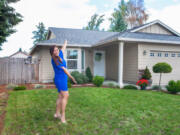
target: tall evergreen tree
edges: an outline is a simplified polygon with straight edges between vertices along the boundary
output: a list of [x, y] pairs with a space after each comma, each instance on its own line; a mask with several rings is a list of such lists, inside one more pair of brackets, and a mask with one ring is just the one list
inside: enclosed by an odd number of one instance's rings
[[12, 28], [22, 21], [22, 16], [18, 13], [14, 11], [16, 10], [8, 5], [11, 3], [13, 3], [18, 1], [20, 0], [0, 0], [0, 50], [2, 50], [2, 48], [1, 48], [3, 43], [6, 42], [6, 38], [12, 34], [16, 32], [16, 30]]
[[[85, 27], [83, 27], [83, 29], [90, 30], [95, 30], [100, 31], [100, 25], [103, 23], [104, 19], [103, 20], [104, 15], [99, 16], [98, 14], [93, 14], [95, 15], [91, 16], [91, 20], [89, 21], [87, 26]], [[103, 28], [102, 31], [104, 30]]]
[[127, 10], [126, 2], [123, 0], [119, 3], [118, 9], [114, 9], [114, 13], [113, 11], [112, 16], [113, 17], [109, 18], [110, 22], [111, 22], [109, 31], [120, 32], [121, 32], [127, 29], [127, 25], [125, 21], [125, 17], [127, 13], [126, 14]]
[[33, 41], [34, 45], [39, 42], [45, 40], [48, 32], [47, 31], [43, 23], [41, 22], [37, 25], [36, 26], [37, 30], [36, 30], [32, 32], [32, 33], [35, 35], [31, 38], [34, 39], [34, 43]]

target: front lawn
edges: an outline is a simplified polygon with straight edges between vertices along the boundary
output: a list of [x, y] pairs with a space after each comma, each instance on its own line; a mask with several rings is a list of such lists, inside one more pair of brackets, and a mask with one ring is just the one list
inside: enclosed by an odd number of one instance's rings
[[8, 103], [3, 133], [2, 135], [180, 135], [180, 95], [173, 95], [160, 92], [133, 90], [123, 90], [111, 88], [83, 87], [79, 88], [69, 88], [70, 95], [66, 111], [67, 125], [61, 124], [59, 120], [52, 117], [55, 112], [57, 94], [58, 94], [56, 89], [42, 90], [36, 90], [14, 91], [10, 92]]

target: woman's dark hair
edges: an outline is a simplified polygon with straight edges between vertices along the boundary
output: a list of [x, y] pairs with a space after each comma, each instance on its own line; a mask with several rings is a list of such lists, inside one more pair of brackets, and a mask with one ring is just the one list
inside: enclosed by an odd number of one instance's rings
[[58, 46], [54, 45], [52, 46], [51, 46], [49, 50], [50, 52], [50, 54], [54, 61], [56, 65], [60, 64], [56, 61], [59, 60], [62, 64], [62, 61], [60, 57], [58, 56], [56, 56], [52, 53], [54, 52], [54, 48], [57, 47], [59, 50]]

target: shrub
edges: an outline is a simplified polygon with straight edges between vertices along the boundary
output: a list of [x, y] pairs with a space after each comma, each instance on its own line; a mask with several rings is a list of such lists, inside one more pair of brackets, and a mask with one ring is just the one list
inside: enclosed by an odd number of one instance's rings
[[91, 72], [90, 67], [87, 67], [85, 72], [87, 77], [88, 77], [90, 83], [91, 81], [92, 83], [93, 77], [93, 76]]
[[116, 88], [120, 88], [120, 86], [118, 85], [116, 85]]
[[152, 78], [150, 77], [152, 77], [150, 72], [147, 66], [146, 65], [146, 69], [145, 69], [143, 74], [142, 75], [142, 79], [147, 79], [148, 80]]
[[178, 92], [180, 92], [180, 81], [179, 79], [176, 83], [174, 80], [170, 80], [172, 81], [169, 81], [168, 85], [166, 87], [167, 89], [170, 93], [175, 94]]
[[150, 88], [153, 90], [157, 90], [162, 89], [161, 86], [157, 85], [154, 85]]
[[6, 89], [13, 89], [19, 85], [13, 84], [8, 84], [6, 87]]
[[[80, 73], [77, 71], [72, 71], [71, 74], [73, 76], [79, 85], [80, 84], [87, 83], [89, 80], [87, 76], [82, 73]], [[73, 83], [72, 80], [69, 79], [71, 83]]]
[[160, 73], [159, 85], [159, 89], [161, 85], [161, 79], [162, 73], [170, 73], [172, 71], [172, 67], [167, 63], [163, 62], [162, 63], [158, 63], [153, 66], [153, 72], [156, 73]]
[[138, 88], [136, 86], [132, 85], [127, 85], [122, 88], [124, 89], [133, 89], [137, 90]]
[[83, 83], [88, 83], [89, 82], [89, 78], [85, 75], [82, 73], [80, 73], [80, 75], [83, 81]]
[[99, 87], [102, 86], [102, 85], [104, 81], [104, 77], [100, 76], [97, 76], [97, 74], [93, 79], [93, 84]]
[[12, 90], [25, 90], [26, 88], [26, 86], [22, 85], [20, 86], [13, 87], [15, 88]]

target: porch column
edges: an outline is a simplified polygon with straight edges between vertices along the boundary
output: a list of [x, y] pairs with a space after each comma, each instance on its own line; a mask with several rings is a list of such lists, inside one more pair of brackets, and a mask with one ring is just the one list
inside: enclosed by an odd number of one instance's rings
[[119, 42], [118, 45], [118, 52], [119, 50], [118, 54], [119, 52], [118, 65], [118, 82], [121, 89], [123, 86], [123, 60], [124, 46], [124, 42]]

